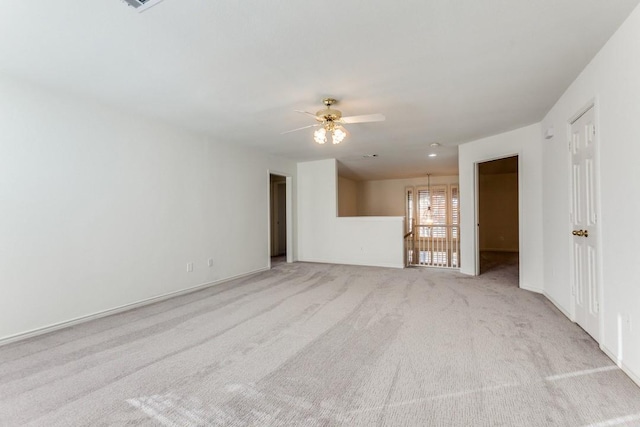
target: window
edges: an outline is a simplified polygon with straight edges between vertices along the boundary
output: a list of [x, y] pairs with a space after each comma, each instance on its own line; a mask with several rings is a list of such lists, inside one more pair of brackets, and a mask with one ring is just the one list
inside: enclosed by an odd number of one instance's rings
[[[451, 205], [450, 209], [451, 215], [451, 225], [460, 225], [459, 210], [459, 192], [458, 185], [451, 185], [451, 198], [450, 203]], [[452, 237], [457, 240], [458, 237], [458, 228], [454, 227], [452, 230]]]
[[407, 187], [405, 191], [405, 232], [407, 233], [411, 232], [413, 227], [414, 212], [413, 191], [414, 193], [413, 187]]
[[431, 215], [434, 227], [430, 228], [421, 228], [420, 233], [420, 237], [446, 237], [446, 228], [442, 227], [437, 227], [437, 225], [446, 225], [448, 216], [447, 201], [447, 187], [444, 185], [432, 185], [430, 189], [427, 187], [417, 187], [417, 194], [418, 224], [423, 225], [428, 225], [428, 217], [429, 207], [431, 207]]
[[437, 185], [414, 187], [406, 187], [404, 197], [407, 232], [414, 231], [411, 239], [407, 241], [407, 259], [409, 264], [453, 268], [460, 268], [459, 249], [459, 225], [460, 221], [459, 202], [459, 188], [457, 184]]

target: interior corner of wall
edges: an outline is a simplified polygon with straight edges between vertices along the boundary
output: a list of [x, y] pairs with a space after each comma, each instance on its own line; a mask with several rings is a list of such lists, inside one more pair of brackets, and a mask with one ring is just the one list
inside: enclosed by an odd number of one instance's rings
[[470, 276], [474, 276], [476, 275], [474, 271], [470, 269], [466, 269], [462, 267], [461, 267], [459, 271], [462, 274]]
[[521, 283], [520, 285], [520, 289], [526, 290], [532, 292], [540, 294], [544, 294], [544, 289], [540, 287], [533, 285], [532, 285], [525, 283]]

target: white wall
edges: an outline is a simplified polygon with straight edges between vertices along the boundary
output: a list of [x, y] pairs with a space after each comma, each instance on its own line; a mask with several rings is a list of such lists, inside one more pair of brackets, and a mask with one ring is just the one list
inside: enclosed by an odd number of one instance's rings
[[519, 196], [520, 262], [520, 287], [538, 292], [543, 292], [542, 223], [542, 175], [540, 124], [535, 124], [523, 128], [478, 140], [459, 146], [459, 169], [461, 232], [461, 272], [468, 274], [476, 274], [476, 248], [475, 244], [476, 234], [475, 191], [476, 186], [475, 173], [477, 163], [515, 155], [519, 156]]
[[[6, 78], [0, 77], [0, 276], [0, 339], [89, 315], [171, 292], [265, 268], [268, 264], [268, 168], [295, 175], [295, 163], [271, 158], [179, 130], [159, 122], [144, 119]], [[186, 262], [194, 262], [194, 272], [186, 272]], [[206, 265], [210, 256], [215, 261], [212, 269]]]
[[334, 159], [318, 161], [299, 163], [297, 171], [298, 185], [298, 256], [300, 261], [381, 266], [403, 268], [403, 217], [337, 217], [337, 165]]
[[[415, 178], [363, 181], [358, 182], [357, 193], [358, 191], [358, 214], [366, 216], [405, 216], [405, 190], [407, 186], [427, 186], [428, 183], [427, 176]], [[458, 176], [432, 176], [429, 182], [433, 185], [445, 184], [449, 185], [458, 183]]]
[[601, 346], [610, 355], [621, 362], [624, 369], [640, 383], [640, 251], [637, 246], [640, 241], [640, 228], [635, 225], [635, 220], [640, 217], [640, 198], [637, 193], [640, 182], [640, 129], [638, 122], [640, 111], [640, 7], [638, 7], [558, 101], [542, 121], [542, 129], [555, 128], [555, 137], [543, 143], [543, 161], [545, 166], [543, 203], [544, 209], [544, 270], [545, 292], [562, 308], [571, 314], [570, 264], [569, 181], [568, 120], [595, 99], [596, 103], [596, 125], [598, 132], [601, 206], [600, 219], [602, 299], [601, 308], [603, 322]]

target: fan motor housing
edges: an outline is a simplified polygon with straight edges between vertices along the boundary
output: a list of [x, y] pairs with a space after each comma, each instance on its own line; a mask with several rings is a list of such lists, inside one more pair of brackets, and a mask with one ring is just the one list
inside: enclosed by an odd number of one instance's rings
[[136, 9], [136, 11], [141, 12], [148, 9], [161, 2], [163, 0], [122, 0], [123, 2]]
[[328, 109], [321, 110], [316, 113], [316, 119], [321, 122], [332, 121], [338, 121], [342, 117], [342, 113], [340, 111], [327, 108]]

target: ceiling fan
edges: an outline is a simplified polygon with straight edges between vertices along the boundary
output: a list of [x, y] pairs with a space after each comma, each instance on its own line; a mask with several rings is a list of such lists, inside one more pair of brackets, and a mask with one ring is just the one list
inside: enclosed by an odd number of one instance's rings
[[340, 111], [330, 107], [338, 102], [332, 98], [325, 98], [322, 101], [326, 108], [318, 111], [314, 114], [306, 111], [294, 110], [297, 112], [314, 117], [317, 123], [288, 131], [281, 133], [285, 134], [313, 127], [320, 127], [314, 133], [314, 139], [316, 143], [323, 144], [327, 142], [327, 132], [331, 133], [333, 144], [338, 144], [345, 138], [347, 134], [343, 124], [351, 124], [384, 121], [386, 116], [379, 114], [374, 114], [354, 116], [343, 117]]

